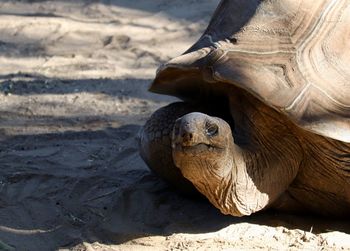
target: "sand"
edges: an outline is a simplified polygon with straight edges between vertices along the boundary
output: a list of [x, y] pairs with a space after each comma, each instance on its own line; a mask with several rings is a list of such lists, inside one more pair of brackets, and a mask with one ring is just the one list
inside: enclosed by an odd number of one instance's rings
[[295, 216], [270, 212], [242, 218], [237, 218], [223, 215], [206, 201], [187, 198], [177, 192], [149, 171], [138, 154], [137, 135], [140, 128], [154, 110], [177, 99], [148, 93], [147, 89], [159, 65], [186, 50], [201, 35], [219, 0], [141, 0], [137, 1], [117, 0], [85, 1], [0, 1], [0, 141], [0, 250], [267, 250], [346, 250], [350, 250], [350, 224], [348, 220], [343, 221], [307, 216]]

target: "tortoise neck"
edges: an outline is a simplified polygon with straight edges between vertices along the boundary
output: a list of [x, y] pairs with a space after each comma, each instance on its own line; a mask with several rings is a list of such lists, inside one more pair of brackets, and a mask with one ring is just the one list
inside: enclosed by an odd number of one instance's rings
[[[304, 155], [304, 151], [297, 135], [297, 130], [290, 120], [282, 114], [267, 106], [255, 98], [248, 94], [238, 92], [237, 95], [231, 95], [230, 104], [231, 113], [235, 123], [233, 136], [238, 149], [241, 153], [241, 160], [233, 170], [236, 180], [236, 188], [238, 200], [242, 200], [240, 197], [246, 196], [246, 207], [259, 210], [271, 204], [286, 190], [296, 177]], [[249, 197], [243, 194], [247, 190], [247, 186]]]
[[[248, 170], [254, 168], [254, 169], [258, 168], [250, 165], [256, 162], [247, 159], [248, 154], [238, 146], [232, 143], [231, 161], [225, 163], [221, 163], [221, 165], [225, 164], [229, 166], [230, 171], [228, 175], [223, 175], [221, 179], [217, 179], [213, 182], [210, 183], [210, 187], [205, 188], [212, 191], [206, 191], [206, 195], [210, 194], [212, 196], [207, 196], [210, 201], [223, 213], [235, 216], [242, 216], [249, 215], [262, 209], [268, 204], [269, 200], [268, 194], [261, 192], [256, 184], [260, 181], [259, 177], [252, 176], [248, 175]], [[225, 166], [217, 167], [218, 171], [228, 167]], [[258, 173], [254, 173], [259, 175]]]

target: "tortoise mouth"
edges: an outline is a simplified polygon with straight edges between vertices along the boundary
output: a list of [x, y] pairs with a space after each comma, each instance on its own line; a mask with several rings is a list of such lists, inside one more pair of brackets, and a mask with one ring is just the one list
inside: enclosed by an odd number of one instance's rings
[[180, 143], [175, 143], [174, 146], [174, 150], [177, 151], [187, 154], [191, 154], [194, 155], [202, 153], [215, 152], [222, 152], [223, 150], [223, 148], [221, 147], [208, 144], [204, 143], [195, 143], [191, 145], [184, 145]]

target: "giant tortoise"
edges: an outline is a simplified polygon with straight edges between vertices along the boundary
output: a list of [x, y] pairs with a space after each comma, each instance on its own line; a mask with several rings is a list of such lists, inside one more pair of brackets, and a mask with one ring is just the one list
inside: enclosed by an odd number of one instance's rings
[[170, 182], [184, 191], [193, 192], [194, 187], [223, 213], [238, 216], [248, 215], [269, 208], [287, 211], [301, 212], [308, 211], [326, 215], [349, 216], [350, 210], [350, 0], [222, 0], [216, 10], [207, 29], [197, 42], [182, 55], [171, 60], [160, 67], [150, 88], [152, 92], [176, 96], [183, 100], [160, 109], [154, 113], [143, 128], [140, 141], [140, 153], [151, 169]]

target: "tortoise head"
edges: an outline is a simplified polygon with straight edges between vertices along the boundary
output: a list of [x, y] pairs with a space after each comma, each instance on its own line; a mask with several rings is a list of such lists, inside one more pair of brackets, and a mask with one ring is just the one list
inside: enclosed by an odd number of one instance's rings
[[240, 209], [239, 202], [231, 196], [226, 196], [235, 191], [236, 180], [234, 175], [236, 168], [235, 161], [237, 160], [236, 151], [230, 126], [226, 121], [217, 117], [212, 117], [202, 113], [194, 112], [183, 116], [176, 121], [173, 129], [172, 138], [172, 153], [175, 164], [180, 170], [185, 178], [191, 181], [198, 190], [203, 194], [218, 208], [225, 214], [231, 214], [237, 216], [241, 216], [246, 214]]
[[180, 168], [183, 175], [194, 183], [196, 183], [197, 179], [201, 180], [205, 179], [209, 180], [214, 176], [220, 179], [227, 176], [232, 164], [232, 150], [233, 140], [230, 125], [222, 119], [216, 117], [212, 117], [202, 113], [194, 112], [183, 116], [176, 121], [174, 126], [172, 138], [173, 157], [176, 165]]

